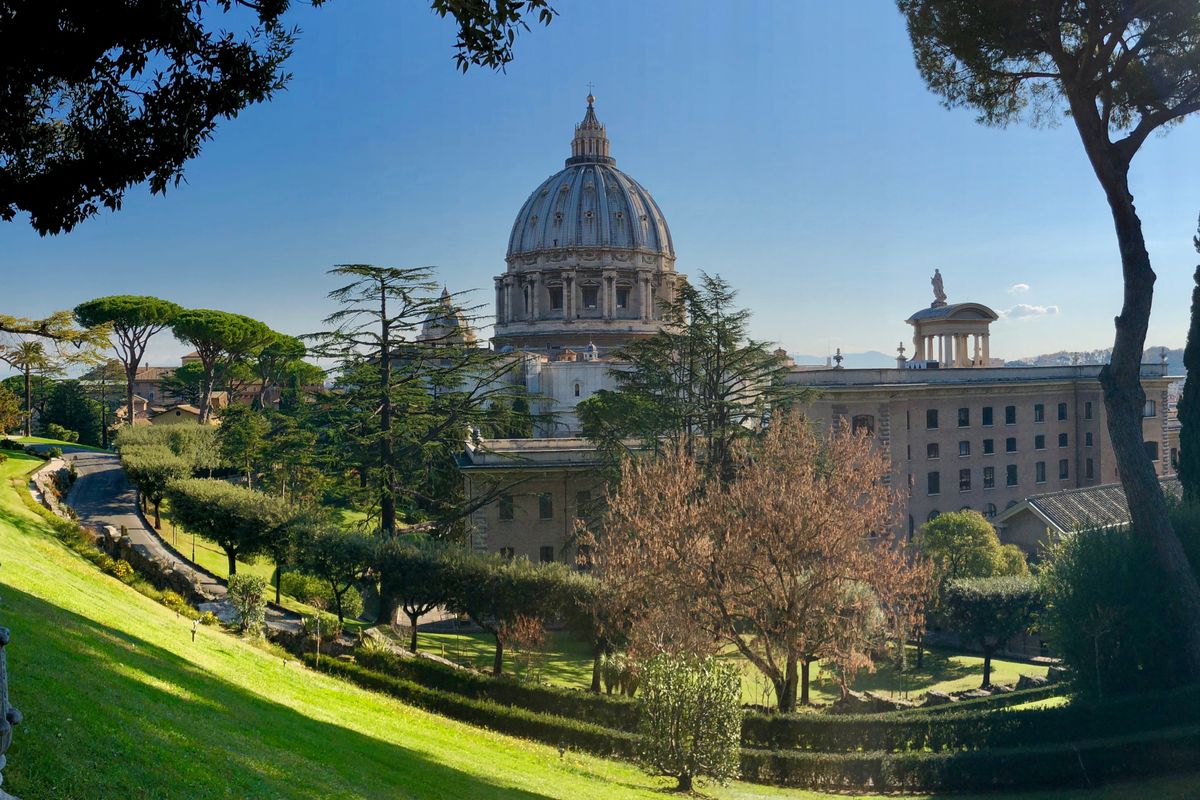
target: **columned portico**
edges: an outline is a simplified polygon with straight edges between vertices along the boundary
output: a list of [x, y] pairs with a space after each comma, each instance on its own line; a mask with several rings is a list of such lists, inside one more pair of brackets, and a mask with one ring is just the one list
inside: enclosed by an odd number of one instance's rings
[[908, 364], [915, 368], [934, 366], [942, 368], [974, 368], [990, 366], [989, 337], [989, 325], [998, 319], [998, 315], [988, 307], [977, 303], [965, 303], [949, 304], [945, 302], [939, 273], [935, 277], [935, 300], [930, 307], [916, 312], [907, 321], [913, 328], [914, 357]]

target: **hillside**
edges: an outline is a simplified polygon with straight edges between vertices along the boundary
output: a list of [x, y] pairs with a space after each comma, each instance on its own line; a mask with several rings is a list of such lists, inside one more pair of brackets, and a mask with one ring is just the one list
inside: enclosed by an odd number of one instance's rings
[[[1005, 362], [1005, 366], [1065, 366], [1075, 363], [1089, 365], [1109, 363], [1112, 351], [1110, 347], [1088, 351], [1062, 351], [1021, 358]], [[1182, 376], [1187, 375], [1183, 363], [1183, 348], [1165, 348], [1167, 352], [1168, 374]], [[1142, 363], [1156, 364], [1160, 363], [1162, 347], [1152, 346], [1143, 351]]]
[[[26, 714], [9, 755], [4, 787], [27, 800], [274, 798], [454, 798], [572, 798], [661, 798], [660, 784], [629, 765], [576, 755], [458, 724], [301, 668], [282, 654], [261, 649], [214, 629], [201, 627], [193, 644], [190, 623], [95, 569], [49, 536], [41, 521], [22, 506], [7, 476], [21, 474], [38, 462], [16, 454], [0, 466], [0, 622], [13, 630], [9, 654], [12, 700]], [[1187, 780], [1174, 779], [1104, 792], [1045, 794], [1045, 798], [1187, 797], [1193, 788]], [[709, 793], [722, 798], [819, 797], [810, 793], [736, 784]]]

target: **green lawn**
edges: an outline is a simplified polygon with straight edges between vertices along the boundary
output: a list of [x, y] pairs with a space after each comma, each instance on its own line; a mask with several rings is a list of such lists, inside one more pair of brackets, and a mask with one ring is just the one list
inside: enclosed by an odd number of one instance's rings
[[[648, 778], [630, 765], [555, 750], [459, 724], [302, 668], [292, 659], [241, 641], [217, 629], [201, 628], [193, 644], [188, 622], [91, 566], [47, 535], [42, 521], [21, 506], [12, 483], [0, 480], [0, 621], [13, 630], [9, 654], [11, 697], [26, 715], [10, 751], [4, 788], [26, 798], [169, 800], [200, 798], [294, 798], [302, 800], [384, 798], [537, 800], [541, 798], [662, 798], [665, 781]], [[1025, 800], [1114, 800], [1139, 797], [1182, 798], [1196, 796], [1197, 781], [1174, 777], [1093, 792], [1020, 795]], [[820, 798], [818, 794], [738, 784], [705, 788], [716, 798]], [[40, 462], [16, 454], [0, 465], [0, 478], [20, 474]]]
[[23, 444], [44, 444], [62, 447], [72, 447], [95, 452], [111, 452], [101, 448], [42, 437], [10, 437]]
[[[924, 692], [934, 690], [950, 692], [979, 687], [982, 679], [982, 657], [941, 651], [927, 651], [922, 669], [915, 668], [915, 650], [910, 648], [909, 670], [901, 675], [889, 664], [879, 664], [875, 673], [860, 673], [854, 685], [855, 690], [872, 690], [895, 696], [917, 698]], [[544, 653], [535, 660], [538, 675], [545, 681], [566, 686], [583, 687], [591, 685], [592, 655], [585, 644], [565, 633], [551, 632]], [[423, 632], [418, 635], [419, 647], [481, 670], [490, 670], [493, 662], [494, 645], [492, 637], [484, 633], [452, 634]], [[742, 695], [744, 703], [772, 706], [775, 702], [774, 691], [758, 670], [730, 648], [722, 655], [738, 665], [742, 672]], [[1045, 675], [1046, 668], [1015, 662], [993, 659], [993, 683], [1015, 683], [1020, 674]], [[823, 673], [818, 662], [811, 667], [813, 703], [828, 704], [840, 697], [840, 690], [835, 680]], [[519, 655], [506, 651], [504, 665], [505, 672], [516, 673]], [[523, 660], [520, 669], [525, 669]]]

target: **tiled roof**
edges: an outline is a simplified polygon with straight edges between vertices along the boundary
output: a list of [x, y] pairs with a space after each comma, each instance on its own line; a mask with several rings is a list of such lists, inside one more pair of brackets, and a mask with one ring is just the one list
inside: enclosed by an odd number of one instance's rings
[[[1130, 517], [1126, 497], [1121, 484], [1114, 483], [1031, 496], [1026, 499], [1027, 504], [1063, 533], [1089, 527], [1103, 527], [1130, 523]], [[1179, 496], [1182, 490], [1177, 476], [1159, 478], [1164, 491], [1167, 495]]]
[[170, 367], [165, 367], [143, 366], [138, 369], [135, 377], [135, 381], [146, 381], [157, 380], [174, 372], [174, 368]]

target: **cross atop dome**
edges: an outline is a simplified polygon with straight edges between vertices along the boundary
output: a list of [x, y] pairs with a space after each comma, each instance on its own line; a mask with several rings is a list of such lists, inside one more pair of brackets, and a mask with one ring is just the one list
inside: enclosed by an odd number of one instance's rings
[[575, 133], [572, 143], [572, 155], [566, 162], [567, 166], [584, 163], [600, 163], [615, 166], [615, 160], [610, 155], [610, 146], [605, 127], [596, 117], [594, 109], [595, 98], [591, 91], [591, 83], [587, 97], [587, 108], [583, 120], [575, 126]]

